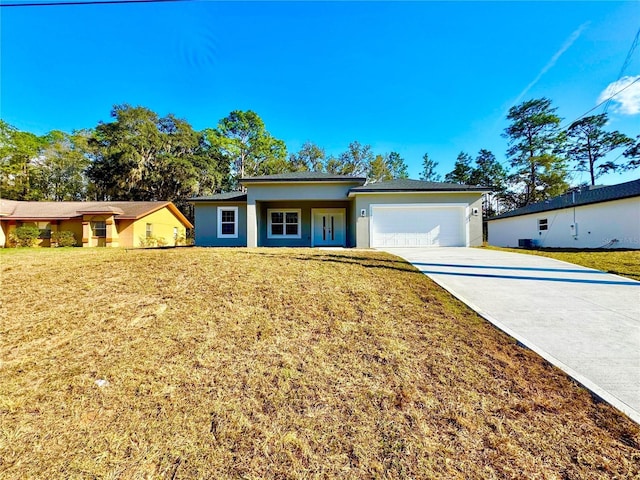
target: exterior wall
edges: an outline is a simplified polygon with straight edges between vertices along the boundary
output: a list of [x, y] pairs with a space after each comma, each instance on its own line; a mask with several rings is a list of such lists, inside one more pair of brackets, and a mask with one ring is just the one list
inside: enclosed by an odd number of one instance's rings
[[[340, 201], [345, 202], [345, 209], [348, 204], [347, 199], [349, 190], [360, 184], [356, 182], [292, 182], [290, 183], [266, 184], [247, 184], [247, 246], [252, 247], [260, 245], [266, 246], [262, 237], [262, 231], [266, 232], [265, 217], [261, 219], [261, 208], [259, 204], [263, 203], [285, 201], [290, 203], [286, 206], [300, 205], [303, 201], [314, 201], [314, 208], [320, 208], [322, 201]], [[310, 237], [304, 245], [298, 245], [302, 242], [280, 240], [277, 246], [310, 246]], [[309, 231], [306, 235], [310, 235], [310, 212], [306, 217], [309, 223]], [[305, 233], [303, 229], [302, 238], [297, 240], [305, 240]], [[305, 215], [303, 211], [303, 226], [306, 223], [304, 219]], [[349, 209], [346, 216], [349, 217]], [[346, 223], [349, 225], [349, 218]], [[268, 243], [274, 242], [271, 239]]]
[[292, 200], [296, 201], [315, 200], [337, 200], [342, 201], [346, 200], [350, 189], [360, 184], [352, 182], [337, 182], [333, 183], [327, 182], [293, 182], [289, 183], [269, 184], [249, 184], [247, 187], [247, 200], [251, 199], [257, 201], [277, 201]]
[[4, 248], [8, 246], [7, 243], [8, 231], [9, 223], [6, 221], [0, 221], [0, 248]]
[[[347, 246], [353, 246], [349, 241], [349, 234], [352, 222], [350, 221], [351, 213], [350, 202], [346, 201], [339, 202], [333, 201], [284, 201], [279, 202], [258, 202], [258, 206], [257, 210], [259, 227], [258, 246], [271, 247], [310, 247], [312, 242], [311, 219], [311, 209], [334, 208], [340, 208], [345, 209], [345, 226], [346, 230], [345, 235]], [[267, 213], [269, 209], [289, 209], [301, 209], [301, 238], [289, 239], [270, 239], [267, 234], [268, 222]]]
[[[384, 204], [420, 203], [422, 204], [463, 203], [467, 204], [466, 220], [468, 224], [468, 246], [482, 246], [482, 193], [455, 193], [414, 193], [358, 193], [355, 197], [353, 217], [356, 221], [356, 247], [361, 248], [370, 248], [370, 223], [371, 205]], [[471, 215], [474, 208], [478, 209], [479, 215]], [[364, 208], [366, 216], [362, 217], [360, 213]]]
[[134, 240], [134, 227], [135, 221], [131, 219], [124, 219], [120, 220], [116, 219], [116, 227], [118, 232], [119, 242], [119, 246], [126, 247], [132, 247], [135, 245]]
[[133, 224], [133, 243], [130, 245], [122, 245], [120, 246], [137, 247], [142, 246], [141, 240], [146, 239], [146, 224], [152, 224], [152, 236], [159, 239], [163, 239], [167, 245], [172, 246], [176, 244], [174, 237], [174, 228], [178, 229], [177, 237], [186, 238], [186, 228], [178, 218], [166, 207], [163, 208], [136, 220]]
[[[494, 220], [488, 221], [488, 241], [493, 246], [518, 247], [518, 239], [533, 239], [536, 246], [543, 247], [574, 248], [619, 248], [640, 249], [640, 197], [631, 198], [601, 203]], [[538, 231], [538, 219], [548, 219], [548, 227], [547, 231]], [[576, 236], [571, 229], [571, 225], [577, 225]], [[611, 243], [615, 239], [619, 241]]]
[[[228, 202], [215, 202], [211, 203], [197, 202], [195, 206], [195, 244], [199, 246], [228, 246], [232, 247], [247, 246], [247, 209], [246, 204], [242, 203]], [[217, 238], [218, 216], [217, 207], [238, 207], [238, 238]]]
[[[119, 238], [113, 215], [104, 214], [100, 215], [84, 215], [82, 218], [82, 241], [78, 245], [85, 247], [115, 247], [119, 246]], [[105, 222], [106, 226], [106, 237], [101, 237], [96, 235], [93, 229], [93, 222]]]
[[351, 199], [348, 214], [349, 219], [348, 224], [347, 241], [349, 246], [356, 247], [357, 245], [357, 235], [358, 225], [360, 214], [360, 210], [355, 209], [357, 203], [355, 199]]
[[[59, 222], [55, 220], [27, 221], [17, 221], [13, 220], [9, 221], [4, 221], [2, 222], [2, 233], [0, 233], [0, 247], [10, 247], [9, 242], [9, 236], [17, 227], [24, 226], [33, 226], [45, 230], [49, 229], [52, 233], [57, 230], [61, 230], [59, 227]], [[36, 246], [41, 247], [51, 247], [51, 242], [50, 238], [42, 238], [37, 241]]]
[[57, 231], [69, 231], [73, 232], [74, 237], [76, 241], [76, 246], [82, 246], [82, 221], [79, 219], [72, 219], [68, 220], [63, 220], [58, 222]]

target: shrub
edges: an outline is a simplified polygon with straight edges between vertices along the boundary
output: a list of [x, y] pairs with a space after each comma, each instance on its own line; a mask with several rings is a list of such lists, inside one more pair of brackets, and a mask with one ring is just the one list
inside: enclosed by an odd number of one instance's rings
[[51, 239], [53, 244], [54, 242], [59, 247], [68, 247], [75, 246], [77, 243], [75, 238], [73, 232], [69, 231], [64, 231], [60, 231], [52, 232]]
[[38, 240], [41, 233], [37, 227], [33, 226], [25, 225], [18, 227], [11, 233], [9, 237], [11, 244], [17, 247], [31, 247], [35, 246]]
[[162, 237], [158, 237], [151, 236], [147, 237], [139, 237], [140, 243], [140, 247], [146, 248], [153, 247], [160, 247], [165, 246], [169, 243]]

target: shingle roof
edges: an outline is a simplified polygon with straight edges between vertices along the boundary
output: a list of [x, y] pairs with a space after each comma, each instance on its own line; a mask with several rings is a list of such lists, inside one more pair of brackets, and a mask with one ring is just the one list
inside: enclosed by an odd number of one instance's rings
[[13, 201], [1, 200], [2, 207], [13, 204], [13, 211], [2, 217], [18, 220], [25, 220], [68, 219], [91, 213], [98, 214], [112, 213], [119, 219], [138, 219], [167, 206], [188, 228], [192, 228], [191, 224], [175, 206], [172, 202], [164, 201], [117, 201], [99, 202], [95, 201], [81, 202], [47, 202], [25, 201]]
[[242, 192], [235, 191], [229, 192], [216, 194], [208, 196], [196, 197], [188, 199], [189, 202], [220, 202], [225, 201], [246, 202], [247, 198], [247, 194]]
[[452, 183], [436, 182], [431, 182], [419, 180], [405, 179], [398, 179], [388, 181], [372, 183], [350, 189], [350, 193], [379, 192], [396, 192], [421, 191], [441, 192], [452, 191], [490, 191], [491, 189], [484, 187]]
[[4, 216], [11, 215], [15, 209], [16, 205], [20, 202], [12, 200], [11, 200], [0, 199], [0, 216]]
[[366, 177], [360, 177], [345, 175], [338, 175], [330, 173], [320, 172], [313, 172], [305, 171], [303, 172], [291, 172], [272, 175], [268, 175], [242, 178], [239, 182], [244, 183], [271, 182], [286, 182], [291, 181], [302, 182], [325, 181], [339, 181], [360, 183], [362, 184], [366, 181]]
[[577, 206], [599, 203], [633, 197], [640, 196], [640, 179], [616, 185], [598, 187], [592, 187], [584, 189], [580, 191], [571, 192], [551, 199], [526, 206], [488, 219], [488, 221], [505, 218], [520, 216], [529, 214], [555, 210]]

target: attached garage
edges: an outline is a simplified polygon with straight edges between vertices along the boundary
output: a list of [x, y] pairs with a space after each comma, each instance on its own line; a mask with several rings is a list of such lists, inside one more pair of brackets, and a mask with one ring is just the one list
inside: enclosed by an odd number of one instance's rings
[[349, 197], [353, 199], [351, 215], [356, 221], [356, 234], [355, 243], [358, 248], [429, 247], [457, 247], [478, 246], [482, 244], [482, 195], [490, 190], [484, 187], [404, 179], [373, 183], [353, 188], [349, 191]]
[[370, 222], [370, 228], [371, 248], [387, 247], [452, 247], [467, 246], [466, 204], [437, 204], [433, 205], [417, 204], [396, 204], [394, 205], [371, 205]]

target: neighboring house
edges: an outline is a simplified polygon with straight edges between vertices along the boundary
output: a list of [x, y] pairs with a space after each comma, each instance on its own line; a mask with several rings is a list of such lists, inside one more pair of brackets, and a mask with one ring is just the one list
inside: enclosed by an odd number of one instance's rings
[[363, 248], [393, 246], [472, 246], [482, 244], [482, 194], [489, 189], [472, 186], [411, 180], [396, 180], [365, 185], [366, 178], [314, 172], [296, 172], [277, 175], [244, 178], [240, 182], [247, 190], [189, 199], [195, 205], [195, 243], [202, 246], [281, 246], [304, 247], [334, 246]]
[[589, 187], [542, 202], [526, 206], [504, 214], [488, 219], [488, 240], [491, 245], [507, 247], [530, 246], [568, 248], [613, 248], [640, 249], [640, 179], [616, 185], [597, 187]]
[[137, 247], [148, 244], [147, 239], [159, 240], [159, 244], [174, 245], [185, 237], [187, 228], [194, 227], [175, 206], [172, 202], [137, 202], [133, 201], [93, 202], [33, 202], [0, 200], [0, 246], [7, 247], [10, 234], [16, 228], [23, 225], [33, 225], [41, 230], [39, 246], [51, 246], [51, 233], [57, 231], [72, 231], [78, 246], [86, 247], [105, 246]]

